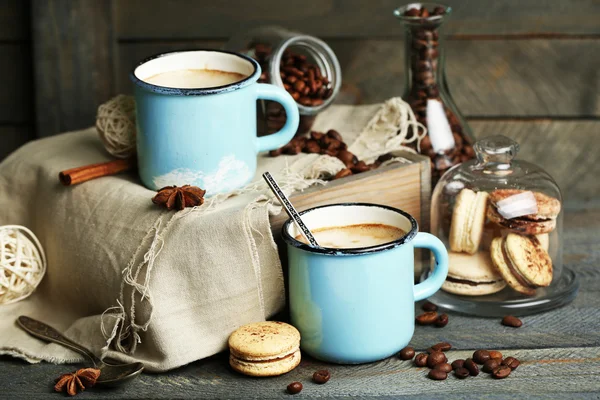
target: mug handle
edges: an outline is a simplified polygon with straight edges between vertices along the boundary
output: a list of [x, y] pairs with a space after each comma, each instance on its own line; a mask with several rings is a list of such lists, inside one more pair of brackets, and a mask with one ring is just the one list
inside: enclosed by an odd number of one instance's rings
[[285, 125], [276, 133], [258, 138], [257, 145], [257, 152], [263, 152], [278, 149], [286, 144], [292, 139], [298, 128], [299, 122], [299, 114], [297, 105], [295, 101], [288, 92], [281, 88], [270, 84], [259, 84], [257, 86], [257, 91], [256, 95], [257, 99], [272, 100], [281, 104], [285, 110], [287, 118]]
[[436, 262], [435, 267], [429, 277], [424, 281], [414, 286], [414, 297], [415, 301], [420, 301], [432, 295], [439, 290], [446, 279], [448, 271], [448, 253], [443, 243], [436, 237], [428, 233], [419, 232], [413, 240], [414, 248], [424, 248], [432, 251]]

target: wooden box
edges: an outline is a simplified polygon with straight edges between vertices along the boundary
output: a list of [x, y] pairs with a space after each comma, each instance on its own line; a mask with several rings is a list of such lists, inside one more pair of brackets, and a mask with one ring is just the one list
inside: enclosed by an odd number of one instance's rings
[[[382, 204], [402, 209], [412, 215], [417, 221], [421, 232], [429, 231], [429, 216], [431, 187], [430, 158], [407, 152], [399, 151], [392, 154], [407, 161], [404, 163], [395, 163], [370, 171], [332, 181], [324, 186], [316, 186], [292, 195], [289, 199], [299, 212], [320, 205], [348, 202], [364, 202]], [[287, 259], [281, 237], [281, 228], [284, 222], [290, 217], [283, 211], [277, 216], [271, 217], [271, 225], [274, 237], [280, 248], [281, 261], [285, 264]], [[415, 261], [415, 274], [421, 269], [421, 258], [420, 251]]]

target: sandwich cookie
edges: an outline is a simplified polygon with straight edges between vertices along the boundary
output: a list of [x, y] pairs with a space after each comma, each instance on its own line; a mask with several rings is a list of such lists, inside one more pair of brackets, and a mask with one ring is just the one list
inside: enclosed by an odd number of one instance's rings
[[533, 236], [524, 236], [513, 233], [509, 233], [505, 238], [497, 238], [493, 240], [490, 250], [490, 254], [494, 265], [510, 287], [519, 292], [526, 295], [534, 295], [536, 287], [545, 287], [550, 285], [553, 276], [552, 261], [546, 250], [542, 246], [539, 240]]
[[234, 370], [243, 374], [251, 376], [261, 377], [282, 375], [292, 370], [300, 363], [301, 355], [299, 347], [300, 343], [300, 332], [291, 325], [281, 322], [267, 321], [245, 325], [239, 328], [230, 335], [228, 343], [230, 350], [229, 363]]
[[498, 209], [498, 202], [505, 200], [513, 196], [525, 193], [526, 191], [514, 189], [497, 189], [489, 194], [490, 205], [487, 211], [487, 215], [488, 219], [502, 227], [510, 229], [514, 231], [528, 235], [537, 235], [551, 232], [555, 229], [557, 217], [561, 209], [561, 205], [559, 200], [539, 192], [531, 192], [535, 200], [537, 208], [537, 212], [508, 219], [503, 217]]
[[442, 286], [443, 291], [455, 294], [469, 296], [478, 296], [496, 293], [504, 288], [506, 284], [499, 272], [495, 269], [487, 252], [478, 252], [473, 255], [469, 255], [462, 253], [449, 252], [449, 268], [446, 280]]
[[452, 216], [451, 226], [449, 240], [451, 250], [455, 252], [465, 252], [470, 254], [474, 254], [478, 251], [482, 236], [485, 219], [488, 194], [487, 192], [475, 192], [469, 189], [463, 189], [456, 198], [456, 201]]

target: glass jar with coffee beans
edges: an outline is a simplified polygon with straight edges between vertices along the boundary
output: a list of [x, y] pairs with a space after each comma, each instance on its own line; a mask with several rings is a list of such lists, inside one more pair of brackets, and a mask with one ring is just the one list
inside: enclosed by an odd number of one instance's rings
[[[333, 102], [341, 87], [341, 70], [339, 62], [333, 50], [324, 42], [316, 37], [273, 26], [266, 26], [253, 29], [232, 37], [225, 46], [227, 50], [241, 52], [257, 60], [261, 66], [262, 72], [259, 82], [270, 83], [286, 89], [297, 102], [300, 115], [299, 133], [309, 132], [318, 113], [329, 106]], [[258, 132], [263, 133], [272, 133], [280, 129], [286, 121], [285, 112], [279, 103], [260, 100], [257, 108]]]
[[418, 121], [427, 127], [427, 134], [414, 146], [421, 154], [428, 155], [432, 160], [432, 180], [434, 185], [444, 172], [454, 165], [474, 158], [473, 143], [473, 135], [467, 123], [456, 106], [449, 91], [446, 77], [443, 38], [440, 32], [440, 28], [445, 19], [449, 17], [451, 10], [448, 6], [432, 3], [412, 3], [394, 10], [395, 16], [399, 18], [405, 28], [405, 89], [403, 97], [411, 106]]

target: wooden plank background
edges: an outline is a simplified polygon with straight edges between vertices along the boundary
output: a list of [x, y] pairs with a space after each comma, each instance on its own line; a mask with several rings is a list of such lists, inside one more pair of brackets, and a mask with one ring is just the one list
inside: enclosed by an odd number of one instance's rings
[[[106, 0], [5, 0], [0, 7], [0, 82], [4, 90], [0, 92], [0, 138], [11, 136], [22, 140], [3, 140], [0, 155], [4, 155], [29, 138], [35, 125], [35, 136], [40, 137], [93, 125], [97, 105], [119, 93], [132, 93], [128, 74], [134, 64], [151, 54], [178, 49], [222, 46], [232, 35], [260, 25], [275, 24], [323, 38], [332, 46], [342, 65], [344, 83], [365, 103], [379, 102], [403, 92], [404, 67], [403, 28], [391, 13], [401, 2], [389, 0], [298, 0], [283, 2], [276, 0], [225, 0], [217, 2], [190, 0], [130, 0], [126, 1]], [[600, 185], [593, 179], [600, 171], [588, 149], [597, 147], [597, 132], [600, 128], [600, 2], [593, 0], [556, 1], [552, 0], [447, 0], [454, 13], [443, 28], [446, 35], [447, 72], [450, 88], [458, 106], [469, 120], [477, 137], [493, 134], [505, 134], [521, 141], [523, 157], [540, 164], [556, 177], [569, 199], [576, 202], [593, 202]]]

